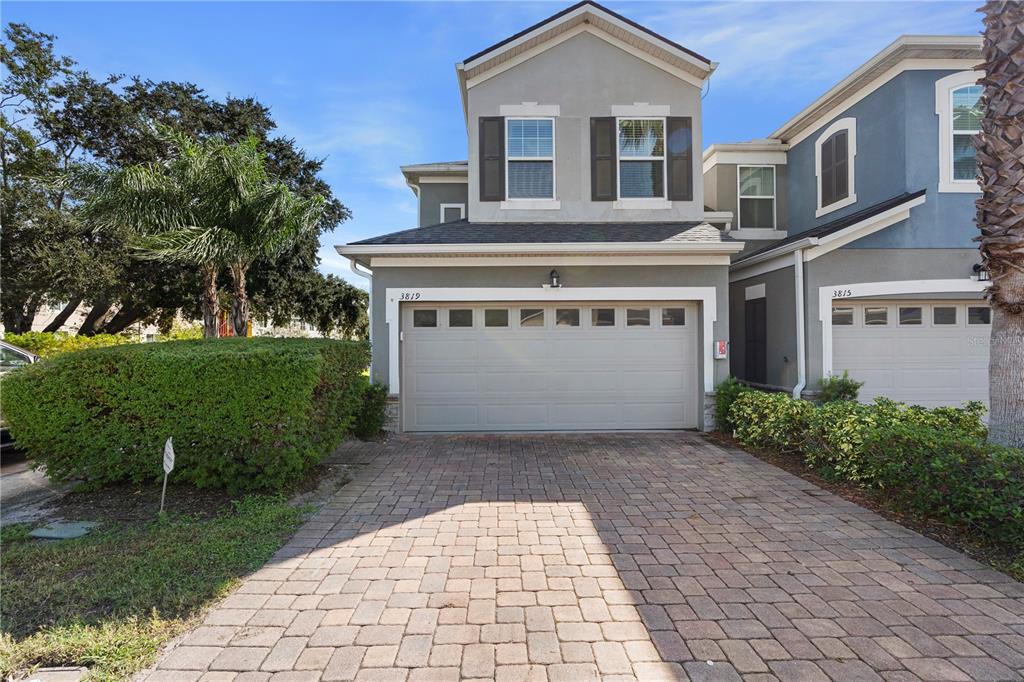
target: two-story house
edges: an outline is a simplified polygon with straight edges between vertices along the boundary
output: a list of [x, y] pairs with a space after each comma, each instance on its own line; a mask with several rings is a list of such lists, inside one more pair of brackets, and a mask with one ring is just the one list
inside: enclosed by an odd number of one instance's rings
[[371, 281], [372, 379], [389, 385], [399, 429], [414, 431], [471, 431], [696, 428], [706, 425], [706, 398], [729, 371], [725, 350], [729, 334], [728, 294], [730, 260], [744, 245], [706, 222], [701, 164], [701, 93], [715, 63], [593, 2], [584, 1], [471, 56], [456, 66], [466, 123], [469, 161], [404, 166], [406, 180], [419, 198], [419, 227], [337, 247]]
[[767, 137], [753, 142], [710, 146], [704, 153], [703, 171], [708, 204], [717, 210], [736, 212], [733, 234], [747, 243], [730, 268], [731, 372], [749, 381], [787, 388], [797, 396], [817, 390], [821, 377], [847, 372], [863, 383], [861, 400], [882, 396], [930, 407], [986, 399], [990, 310], [981, 297], [986, 284], [975, 243], [974, 203], [979, 194], [972, 137], [979, 129], [981, 38], [963, 36], [902, 36]]

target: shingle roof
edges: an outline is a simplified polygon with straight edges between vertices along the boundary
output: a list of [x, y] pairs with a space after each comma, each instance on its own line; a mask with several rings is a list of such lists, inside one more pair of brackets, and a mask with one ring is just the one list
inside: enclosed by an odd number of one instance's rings
[[626, 223], [472, 223], [466, 219], [396, 232], [355, 242], [350, 245], [498, 244], [521, 243], [604, 243], [625, 242], [716, 243], [733, 240], [724, 238], [719, 229], [707, 223], [692, 222]]
[[858, 211], [808, 230], [791, 234], [785, 238], [744, 254], [733, 262], [738, 263], [765, 252], [808, 238], [819, 238], [832, 234], [924, 195], [926, 190], [922, 189], [914, 192], [907, 192], [875, 204]]

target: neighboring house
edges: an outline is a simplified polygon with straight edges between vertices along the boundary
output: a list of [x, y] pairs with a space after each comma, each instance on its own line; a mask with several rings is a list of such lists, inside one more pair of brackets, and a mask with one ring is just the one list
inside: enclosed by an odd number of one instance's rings
[[469, 162], [438, 163], [403, 167], [404, 176], [419, 198], [419, 227], [337, 247], [357, 272], [371, 278], [372, 378], [389, 386], [398, 428], [410, 431], [472, 431], [696, 428], [708, 425], [706, 398], [730, 371], [724, 351], [729, 334], [728, 296], [729, 260], [744, 246], [707, 221], [728, 222], [732, 216], [705, 213], [701, 158], [701, 93], [715, 63], [593, 2], [582, 2], [466, 59], [456, 66], [466, 123]]
[[882, 396], [927, 406], [986, 400], [990, 312], [982, 297], [986, 277], [978, 264], [974, 203], [979, 195], [971, 136], [978, 130], [980, 115], [977, 65], [981, 62], [981, 37], [902, 36], [778, 129], [768, 139], [710, 147], [704, 154], [704, 183], [708, 203], [717, 210], [737, 212], [734, 234], [747, 244], [730, 269], [731, 372], [745, 380], [788, 389], [796, 395], [814, 393], [822, 377], [847, 371], [863, 383], [861, 400]]

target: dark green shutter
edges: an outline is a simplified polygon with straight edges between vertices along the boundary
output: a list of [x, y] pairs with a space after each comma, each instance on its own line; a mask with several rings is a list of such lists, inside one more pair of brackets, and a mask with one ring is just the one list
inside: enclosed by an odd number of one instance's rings
[[593, 117], [591, 121], [591, 173], [592, 201], [613, 201], [617, 199], [616, 181], [617, 131], [614, 117]]
[[505, 199], [504, 117], [479, 117], [479, 177], [480, 201], [485, 202], [501, 201]]
[[691, 201], [693, 197], [693, 154], [692, 121], [691, 117], [668, 117], [667, 122], [667, 139], [666, 137], [668, 199], [672, 201]]

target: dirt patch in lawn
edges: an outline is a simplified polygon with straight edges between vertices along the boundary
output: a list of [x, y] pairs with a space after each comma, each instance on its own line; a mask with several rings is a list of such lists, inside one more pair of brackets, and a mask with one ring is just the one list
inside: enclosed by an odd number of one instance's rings
[[863, 489], [849, 482], [826, 479], [806, 464], [800, 454], [786, 454], [744, 446], [731, 436], [716, 432], [703, 434], [709, 440], [718, 445], [741, 450], [797, 476], [825, 490], [877, 513], [881, 516], [963, 553], [978, 561], [1007, 574], [1019, 581], [1024, 582], [1024, 558], [1006, 548], [979, 541], [978, 537], [968, 529], [943, 523], [934, 519], [897, 508], [888, 503], [881, 492]]

